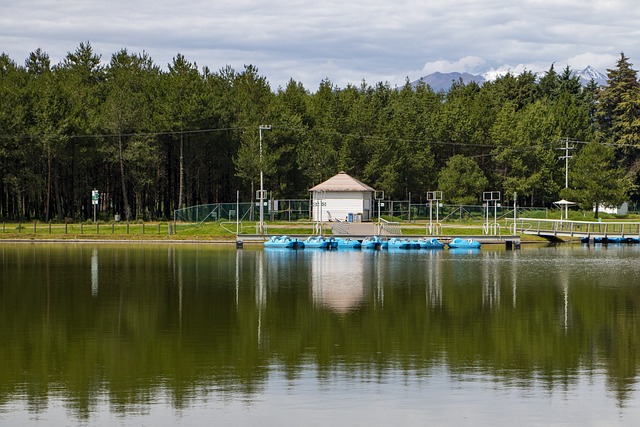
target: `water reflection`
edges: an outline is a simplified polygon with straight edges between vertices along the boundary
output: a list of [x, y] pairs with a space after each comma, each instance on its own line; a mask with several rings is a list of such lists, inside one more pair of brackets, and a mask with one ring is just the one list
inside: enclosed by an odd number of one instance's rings
[[91, 262], [91, 292], [93, 297], [97, 297], [98, 291], [99, 282], [98, 275], [98, 252], [97, 248], [94, 248], [92, 253]]
[[350, 250], [352, 251], [344, 251], [336, 256], [329, 256], [324, 253], [316, 251], [310, 254], [311, 262], [310, 267], [311, 287], [314, 301], [338, 313], [346, 313], [358, 307], [365, 301], [365, 284], [366, 270], [369, 265], [366, 261], [370, 259], [371, 254], [360, 251]]
[[[87, 420], [106, 408], [129, 415], [165, 399], [169, 408], [184, 408], [210, 401], [243, 401], [250, 405], [273, 396], [274, 377], [281, 374], [288, 387], [309, 393], [310, 402], [337, 383], [345, 383], [350, 396], [373, 382], [381, 393], [398, 399], [411, 377], [418, 389], [441, 384], [441, 394], [457, 390], [473, 395], [474, 384], [488, 382], [507, 390], [517, 389], [544, 402], [545, 394], [558, 389], [574, 397], [572, 391], [601, 379], [618, 408], [637, 407], [636, 386], [640, 353], [637, 248], [540, 247], [519, 251], [485, 250], [459, 253], [452, 251], [349, 251], [235, 250], [204, 246], [0, 244], [0, 424], [15, 402], [25, 402], [30, 413], [46, 413], [59, 398], [74, 417]], [[318, 390], [308, 390], [310, 380], [318, 381]], [[332, 405], [346, 396], [336, 393]]]

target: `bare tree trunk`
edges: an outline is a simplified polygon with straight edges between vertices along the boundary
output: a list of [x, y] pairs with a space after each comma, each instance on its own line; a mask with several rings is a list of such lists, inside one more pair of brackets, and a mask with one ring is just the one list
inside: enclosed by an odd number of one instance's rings
[[123, 193], [124, 213], [126, 220], [129, 220], [131, 212], [128, 200], [127, 188], [126, 183], [124, 166], [123, 151], [123, 147], [122, 136], [123, 135], [119, 134], [119, 157], [121, 177], [122, 193]]
[[59, 221], [64, 219], [64, 212], [63, 208], [61, 195], [59, 181], [59, 177], [57, 173], [53, 173], [53, 183], [54, 199], [57, 206], [58, 216]]
[[179, 186], [178, 205], [178, 209], [183, 209], [184, 189], [184, 166], [183, 157], [184, 141], [184, 137], [181, 133], [180, 140], [180, 146], [179, 169]]
[[47, 179], [47, 191], [45, 207], [45, 222], [49, 222], [50, 211], [51, 189], [51, 151], [50, 140], [47, 145], [47, 166], [48, 170]]

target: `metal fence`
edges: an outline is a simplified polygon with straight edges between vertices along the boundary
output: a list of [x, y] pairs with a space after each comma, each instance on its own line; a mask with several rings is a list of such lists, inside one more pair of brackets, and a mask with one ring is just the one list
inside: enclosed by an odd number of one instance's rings
[[[410, 203], [408, 200], [404, 201], [383, 200], [374, 204], [371, 219], [375, 221], [379, 217], [395, 221], [408, 222], [430, 220], [446, 221], [461, 220], [483, 220], [487, 214], [487, 207], [482, 205], [453, 205], [443, 204], [435, 205]], [[226, 221], [257, 221], [259, 217], [259, 202], [254, 203], [222, 203], [193, 206], [174, 211], [174, 221], [198, 224], [205, 222]], [[265, 220], [272, 222], [277, 221], [312, 221], [311, 200], [305, 199], [265, 200], [263, 209]], [[489, 206], [489, 216], [493, 219], [494, 213], [498, 219], [513, 216], [513, 206]], [[518, 207], [518, 215], [535, 211], [549, 211], [545, 207], [524, 208]]]
[[[201, 205], [193, 206], [174, 211], [174, 220], [179, 221], [197, 224], [205, 222], [226, 221], [254, 221], [258, 220], [260, 208], [259, 202], [253, 203], [222, 203]], [[265, 220], [272, 221], [287, 221], [310, 220], [310, 201], [298, 199], [287, 199], [283, 200], [269, 200], [264, 202], [264, 210]]]

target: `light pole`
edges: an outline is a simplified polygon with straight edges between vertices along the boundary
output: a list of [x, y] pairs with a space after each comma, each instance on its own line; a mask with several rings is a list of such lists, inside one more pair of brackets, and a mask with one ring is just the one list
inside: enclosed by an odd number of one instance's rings
[[442, 191], [427, 191], [427, 199], [429, 203], [429, 223], [427, 227], [428, 234], [433, 235], [434, 233], [434, 229], [432, 219], [432, 212], [433, 202], [436, 201], [436, 224], [435, 231], [439, 234], [439, 219], [438, 215], [439, 203], [442, 199]]
[[381, 233], [381, 210], [382, 202], [384, 199], [384, 191], [375, 191], [374, 193], [374, 197], [377, 201], [378, 203], [378, 230], [377, 234], [380, 235]]
[[514, 223], [513, 228], [513, 234], [516, 235], [517, 227], [516, 228], [517, 214], [517, 192], [514, 192], [513, 195], [513, 219]]
[[260, 185], [259, 196], [260, 210], [259, 208], [260, 215], [258, 229], [259, 227], [259, 234], [264, 235], [264, 191], [263, 186], [264, 182], [263, 178], [262, 157], [262, 130], [271, 130], [271, 125], [259, 125], [259, 139], [260, 161]]
[[[486, 205], [486, 216], [485, 233], [489, 234], [498, 235], [497, 212], [497, 205], [501, 198], [500, 196], [500, 192], [496, 191], [489, 192], [483, 192], [483, 200]], [[492, 201], [494, 205], [494, 223], [492, 228], [489, 224], [489, 212]]]

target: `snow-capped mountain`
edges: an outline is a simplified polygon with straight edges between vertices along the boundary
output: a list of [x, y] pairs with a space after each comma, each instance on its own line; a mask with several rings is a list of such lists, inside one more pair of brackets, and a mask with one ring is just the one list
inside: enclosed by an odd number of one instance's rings
[[582, 70], [578, 72], [574, 72], [574, 76], [579, 77], [581, 85], [585, 86], [593, 79], [598, 86], [607, 86], [607, 75], [597, 70], [590, 66], [588, 66]]
[[[430, 86], [435, 92], [444, 91], [448, 91], [454, 82], [462, 80], [465, 85], [471, 82], [475, 82], [481, 85], [485, 82], [493, 80], [506, 74], [506, 70], [505, 73], [495, 72], [486, 73], [482, 75], [476, 75], [468, 73], [461, 73], [457, 72], [445, 73], [437, 72], [426, 75], [411, 83], [414, 88], [420, 81]], [[580, 71], [573, 71], [573, 75], [579, 79], [582, 86], [587, 85], [593, 79], [599, 87], [607, 85], [607, 75], [590, 66], [588, 66]], [[535, 72], [538, 79], [544, 76], [547, 72]]]

